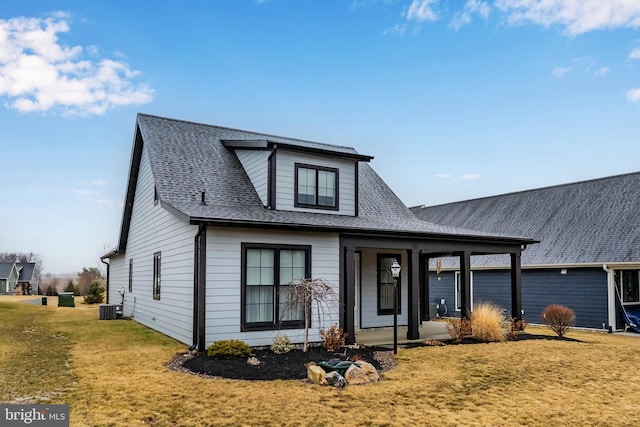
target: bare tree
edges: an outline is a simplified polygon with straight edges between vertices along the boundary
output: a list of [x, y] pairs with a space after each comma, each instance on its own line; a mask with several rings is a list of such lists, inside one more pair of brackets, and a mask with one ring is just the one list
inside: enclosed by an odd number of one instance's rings
[[299, 313], [302, 309], [304, 312], [304, 323], [305, 331], [303, 348], [303, 352], [307, 352], [309, 337], [309, 330], [311, 322], [311, 313], [312, 307], [316, 307], [318, 322], [320, 324], [323, 318], [330, 312], [331, 308], [336, 308], [338, 301], [338, 296], [334, 289], [326, 279], [320, 278], [308, 278], [288, 283], [289, 289], [288, 296], [285, 300], [283, 314], [281, 320], [291, 313]]

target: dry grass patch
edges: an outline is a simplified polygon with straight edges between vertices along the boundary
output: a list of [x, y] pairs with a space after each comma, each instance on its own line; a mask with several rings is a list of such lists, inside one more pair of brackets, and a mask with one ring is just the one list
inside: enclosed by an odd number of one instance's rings
[[[57, 402], [71, 404], [71, 426], [107, 426], [302, 425], [436, 425], [440, 426], [533, 425], [633, 425], [632, 415], [639, 411], [640, 374], [636, 368], [640, 362], [640, 339], [617, 335], [571, 331], [569, 337], [580, 341], [560, 340], [548, 334], [547, 329], [528, 329], [549, 339], [512, 341], [485, 344], [434, 346], [400, 350], [397, 356], [398, 366], [380, 382], [363, 386], [350, 386], [343, 390], [307, 384], [301, 381], [256, 382], [202, 378], [169, 370], [164, 365], [178, 353], [186, 351], [186, 346], [131, 321], [99, 321], [97, 307], [78, 310], [15, 305], [9, 317], [20, 324], [38, 319], [49, 338], [56, 333], [68, 336], [66, 340], [49, 339], [52, 350], [71, 357], [71, 371], [62, 364], [49, 364], [48, 374], [70, 386], [62, 387]], [[15, 346], [2, 339], [2, 353], [14, 359], [24, 353], [23, 343]], [[3, 392], [16, 395], [17, 382], [5, 382]], [[36, 352], [36, 363], [46, 363], [49, 352]], [[3, 304], [0, 313], [6, 313]]]

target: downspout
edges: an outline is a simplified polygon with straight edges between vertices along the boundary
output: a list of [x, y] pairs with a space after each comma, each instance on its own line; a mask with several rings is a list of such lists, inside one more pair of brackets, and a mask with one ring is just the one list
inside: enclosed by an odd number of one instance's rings
[[615, 313], [616, 294], [617, 290], [613, 288], [616, 286], [613, 279], [614, 273], [614, 269], [609, 269], [607, 265], [603, 263], [602, 268], [607, 273], [608, 307], [608, 323], [609, 321], [608, 329], [611, 333], [616, 327], [616, 311]]
[[102, 258], [99, 258], [101, 262], [106, 265], [106, 286], [105, 284], [106, 292], [106, 302], [104, 303], [108, 304], [109, 302], [109, 293], [110, 273], [110, 264], [107, 262]]
[[194, 253], [193, 257], [194, 261], [193, 293], [192, 320], [192, 344], [189, 348], [189, 352], [195, 350], [198, 346], [198, 310], [199, 288], [199, 269], [200, 271], [199, 259], [200, 239], [202, 231], [200, 226], [194, 238]]

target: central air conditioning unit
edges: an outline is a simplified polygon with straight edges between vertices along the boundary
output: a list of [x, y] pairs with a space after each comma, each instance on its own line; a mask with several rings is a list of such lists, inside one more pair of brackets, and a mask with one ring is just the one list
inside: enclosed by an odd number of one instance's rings
[[122, 317], [122, 305], [118, 304], [101, 304], [99, 307], [99, 320], [114, 320]]

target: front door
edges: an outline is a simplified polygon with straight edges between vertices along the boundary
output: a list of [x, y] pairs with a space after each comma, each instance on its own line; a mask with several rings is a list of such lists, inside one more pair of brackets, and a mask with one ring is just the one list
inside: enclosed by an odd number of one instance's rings
[[355, 278], [354, 282], [355, 290], [354, 320], [354, 328], [359, 330], [360, 326], [360, 301], [361, 273], [361, 255], [358, 251], [354, 255], [354, 264]]

